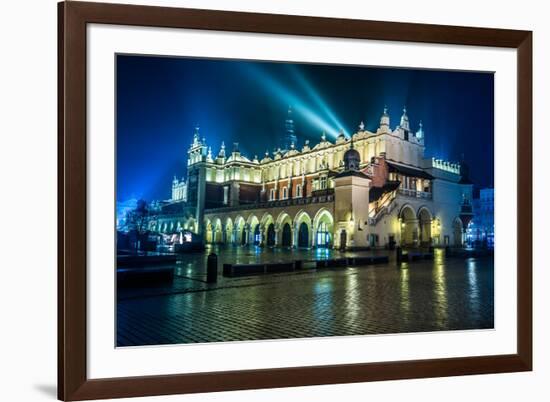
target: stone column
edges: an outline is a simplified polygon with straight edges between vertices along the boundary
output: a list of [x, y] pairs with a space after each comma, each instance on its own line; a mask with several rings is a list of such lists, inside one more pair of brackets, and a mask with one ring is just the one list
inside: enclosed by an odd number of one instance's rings
[[278, 247], [280, 243], [279, 239], [280, 233], [280, 230], [277, 226], [274, 228], [275, 232], [274, 247]]

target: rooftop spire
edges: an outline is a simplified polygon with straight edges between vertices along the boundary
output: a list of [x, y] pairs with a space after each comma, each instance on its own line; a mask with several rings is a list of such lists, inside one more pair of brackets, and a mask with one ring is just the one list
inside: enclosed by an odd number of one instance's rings
[[359, 125], [359, 129], [360, 131], [364, 131], [365, 127], [364, 123], [362, 120]]
[[198, 124], [196, 124], [194, 130], [193, 141], [193, 145], [198, 145], [200, 142], [200, 136], [199, 132], [200, 128]]
[[400, 127], [406, 130], [408, 130], [410, 129], [409, 125], [409, 121], [406, 108], [404, 105], [403, 110], [403, 114], [401, 117], [400, 123]]
[[421, 119], [419, 123], [419, 128], [417, 132], [416, 133], [416, 137], [419, 139], [423, 139], [424, 137], [423, 124]]
[[388, 110], [386, 105], [385, 104], [383, 111], [383, 113], [380, 119], [380, 126], [388, 126], [389, 128], [390, 122], [390, 118], [388, 114]]

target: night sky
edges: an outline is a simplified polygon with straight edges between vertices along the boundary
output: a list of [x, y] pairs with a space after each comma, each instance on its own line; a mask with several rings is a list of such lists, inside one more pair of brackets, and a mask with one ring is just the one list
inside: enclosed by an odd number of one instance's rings
[[342, 128], [348, 134], [356, 131], [359, 123], [363, 120], [367, 130], [376, 131], [383, 108], [387, 104], [392, 130], [397, 126], [405, 104], [413, 132], [418, 129], [418, 122], [422, 120], [425, 136], [426, 156], [455, 161], [465, 160], [470, 167], [470, 177], [477, 187], [493, 187], [494, 173], [493, 163], [494, 101], [493, 73], [482, 73], [282, 63], [117, 55], [117, 201], [124, 201], [130, 198], [167, 199], [171, 196], [171, 182], [174, 175], [185, 176], [187, 149], [192, 141], [194, 126], [199, 125], [201, 134], [212, 148], [213, 155], [217, 155], [222, 139], [230, 153], [233, 142], [238, 142], [241, 152], [250, 158], [256, 155], [261, 159], [266, 151], [278, 147], [284, 132], [288, 105], [292, 105], [299, 150], [307, 138], [313, 146], [319, 141], [322, 131], [326, 131], [329, 140]]

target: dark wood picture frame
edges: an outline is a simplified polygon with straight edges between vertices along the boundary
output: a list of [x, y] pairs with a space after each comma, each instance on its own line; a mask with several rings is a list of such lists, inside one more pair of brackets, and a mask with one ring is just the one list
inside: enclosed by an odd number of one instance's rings
[[[296, 386], [491, 373], [526, 371], [532, 370], [532, 32], [524, 31], [355, 20], [143, 6], [71, 2], [58, 4], [58, 272], [58, 397], [62, 400], [76, 400]], [[517, 249], [517, 354], [391, 362], [302, 367], [120, 378], [88, 379], [86, 369], [87, 356], [86, 281], [87, 257], [86, 234], [87, 187], [86, 172], [86, 27], [88, 23], [108, 24], [281, 34], [498, 47], [517, 49], [517, 134], [518, 138]]]

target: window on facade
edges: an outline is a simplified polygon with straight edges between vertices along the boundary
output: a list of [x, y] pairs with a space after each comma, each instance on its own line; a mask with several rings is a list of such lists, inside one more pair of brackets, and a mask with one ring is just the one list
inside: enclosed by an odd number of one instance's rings
[[319, 181], [318, 179], [314, 179], [312, 183], [312, 190], [315, 191], [319, 189]]
[[302, 197], [302, 185], [298, 184], [296, 187], [296, 196], [297, 198]]
[[230, 187], [226, 186], [222, 189], [224, 190], [223, 201], [224, 205], [227, 205], [228, 203], [229, 188]]
[[270, 200], [274, 200], [275, 198], [275, 189], [271, 188], [273, 189], [270, 189], [269, 201]]
[[287, 187], [283, 187], [282, 195], [282, 199], [287, 199], [288, 195], [288, 189]]
[[324, 176], [320, 178], [320, 180], [319, 185], [321, 190], [326, 189], [327, 187], [327, 178], [328, 177]]

